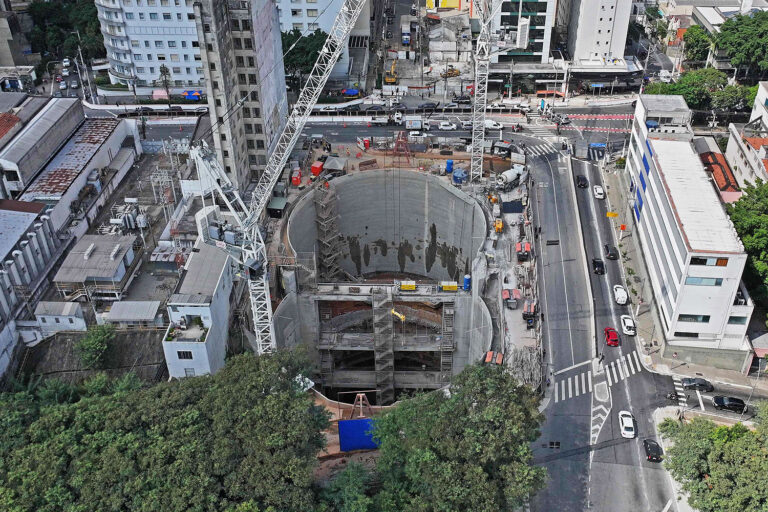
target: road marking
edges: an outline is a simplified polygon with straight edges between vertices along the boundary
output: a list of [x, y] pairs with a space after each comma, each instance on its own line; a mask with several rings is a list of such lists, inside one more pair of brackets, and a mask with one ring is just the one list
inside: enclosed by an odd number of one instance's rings
[[585, 386], [586, 376], [588, 372], [586, 372], [581, 374], [581, 384], [583, 392], [586, 393], [587, 391], [586, 384]]
[[700, 406], [702, 411], [706, 411], [705, 410], [701, 393], [697, 390], [696, 392], [698, 397]]
[[622, 369], [621, 363], [621, 359], [620, 359], [615, 362], [618, 369], [618, 371], [620, 378], [619, 380], [623, 380], [625, 377], [624, 373]]
[[587, 374], [588, 382], [588, 386], [589, 392], [592, 392], [592, 376], [591, 372], [588, 372]]
[[565, 380], [561, 381], [561, 395], [564, 400], [565, 398]]
[[558, 391], [559, 387], [556, 382], [554, 389], [554, 401], [555, 403], [559, 402]]
[[638, 352], [634, 350], [633, 354], [635, 361], [637, 365], [638, 371], [642, 371], [642, 366], [639, 359]]
[[669, 500], [662, 511], [663, 512], [668, 512], [670, 509], [672, 505], [673, 501], [673, 499], [669, 499]]
[[627, 362], [632, 374], [634, 375], [636, 373], [634, 365], [631, 356], [627, 356]]
[[[573, 396], [572, 393], [572, 381], [570, 377], [567, 379], [568, 383], [568, 398], [570, 398]], [[703, 409], [703, 406], [702, 407]]]
[[631, 376], [634, 372], [630, 373], [628, 367], [626, 359], [623, 356], [620, 361], [620, 363], [623, 369], [626, 376], [627, 377]]
[[611, 386], [612, 384], [611, 374], [610, 370], [610, 366], [608, 366], [604, 369], [606, 369], [606, 374], [608, 386]]
[[586, 365], [591, 363], [591, 359], [586, 361], [582, 362], [560, 370], [554, 373], [555, 376], [559, 375], [563, 373], [581, 366]]

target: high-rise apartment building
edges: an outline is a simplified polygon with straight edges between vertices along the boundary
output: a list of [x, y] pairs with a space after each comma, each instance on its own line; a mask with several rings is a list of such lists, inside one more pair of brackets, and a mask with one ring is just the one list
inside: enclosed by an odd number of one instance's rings
[[623, 61], [626, 41], [632, 7], [632, 0], [570, 0], [570, 17], [568, 25], [568, 50], [574, 67], [593, 65], [599, 67], [609, 67], [615, 61]]
[[[539, 63], [547, 63], [550, 59], [550, 50], [551, 34], [557, 4], [556, 0], [529, 1], [522, 1], [504, 0], [500, 11], [492, 21], [492, 29], [495, 33], [504, 34], [504, 38], [514, 42], [515, 47], [503, 52], [496, 53], [491, 58], [492, 62]], [[518, 38], [516, 35], [527, 32], [527, 37]]]
[[201, 64], [197, 33], [194, 19], [193, 0], [95, 0], [99, 20], [110, 67], [109, 74], [112, 82], [137, 87], [139, 95], [150, 91], [140, 89], [159, 85], [161, 64], [170, 70], [173, 89], [177, 91], [204, 85], [204, 73]]
[[274, 0], [203, 0], [194, 4], [194, 13], [204, 72], [214, 141], [220, 162], [230, 179], [241, 191], [263, 168], [281, 133], [288, 114], [285, 78], [277, 9]]

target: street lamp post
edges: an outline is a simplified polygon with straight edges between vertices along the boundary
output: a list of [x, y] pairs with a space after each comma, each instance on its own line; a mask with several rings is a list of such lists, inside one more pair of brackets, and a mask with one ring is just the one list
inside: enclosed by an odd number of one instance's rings
[[52, 73], [51, 75], [50, 69], [50, 65], [52, 64], [59, 63], [62, 61], [57, 61], [53, 60], [55, 61], [49, 61], [46, 66], [46, 70], [49, 76], [51, 81], [51, 85], [50, 96], [53, 96], [53, 91], [54, 83], [57, 83], [56, 82]]
[[[78, 52], [80, 59], [80, 64], [77, 63], [77, 58], [74, 59], [76, 64], [78, 68], [78, 73], [82, 82], [83, 73], [80, 68], [81, 64], [85, 72], [85, 77], [87, 82], [88, 90], [89, 95], [93, 98], [94, 102], [98, 104], [98, 95], [94, 95], [92, 86], [90, 78], [90, 74], [87, 66], [83, 58], [81, 48], [82, 42], [79, 30], [75, 30], [70, 32], [77, 35], [79, 44], [78, 45]], [[84, 94], [84, 100], [85, 98], [85, 92]]]

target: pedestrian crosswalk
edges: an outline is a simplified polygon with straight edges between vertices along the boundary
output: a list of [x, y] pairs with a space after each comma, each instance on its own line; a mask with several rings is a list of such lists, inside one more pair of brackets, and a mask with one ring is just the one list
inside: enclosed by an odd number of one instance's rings
[[545, 143], [530, 146], [526, 146], [525, 150], [527, 154], [537, 155], [541, 156], [558, 152], [555, 146], [550, 143], [545, 142]]
[[681, 381], [680, 377], [673, 376], [673, 381], [675, 388], [675, 393], [676, 391], [679, 406], [683, 407], [687, 407], [687, 395]]
[[534, 136], [543, 137], [551, 137], [553, 134], [552, 130], [553, 126], [548, 127], [535, 124], [532, 122], [524, 126], [525, 130], [530, 131]]
[[[554, 394], [554, 402], [558, 402], [577, 397], [584, 394], [591, 393], [593, 389], [593, 375], [591, 370], [567, 377], [555, 381]], [[637, 351], [631, 353], [623, 356], [605, 365], [603, 368], [608, 386], [611, 386], [636, 374], [642, 371], [642, 368]]]

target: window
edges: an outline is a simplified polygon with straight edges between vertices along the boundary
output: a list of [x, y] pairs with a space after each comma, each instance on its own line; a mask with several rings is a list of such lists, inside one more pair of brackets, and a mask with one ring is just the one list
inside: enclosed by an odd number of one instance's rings
[[172, 70], [173, 73], [181, 73], [181, 68], [179, 67], [173, 67]]
[[169, 22], [172, 18], [171, 13], [163, 13], [163, 19], [165, 20], [169, 20]]
[[145, 14], [143, 13], [139, 13], [139, 18], [140, 20], [144, 20], [145, 18]]
[[192, 360], [193, 356], [191, 351], [177, 351], [177, 355], [178, 359], [183, 360]]
[[168, 6], [169, 4], [169, 0], [161, 0], [161, 6]]
[[125, 17], [127, 20], [131, 20], [134, 19], [134, 13], [128, 12], [125, 13]]
[[233, 45], [235, 49], [242, 49], [242, 45], [241, 40], [240, 38], [233, 38]]
[[212, 52], [214, 49], [212, 44], [208, 43], [207, 42], [206, 47], [207, 51]]
[[293, 29], [303, 30], [303, 23], [293, 23], [292, 26]]
[[715, 258], [695, 257], [691, 257], [690, 265], [709, 266], [713, 266], [726, 267], [728, 263], [728, 258]]
[[256, 143], [257, 149], [262, 149], [262, 151], [265, 147], [264, 142], [263, 140], [257, 140]]
[[195, 376], [195, 372], [194, 368], [185, 368], [184, 370], [185, 374], [185, 377], [193, 377]]
[[241, 27], [243, 31], [251, 30], [251, 25], [249, 20], [241, 20]]
[[158, 14], [156, 13], [150, 13], [149, 18], [150, 16], [150, 20], [158, 20]]
[[164, 45], [163, 41], [158, 41], [157, 39], [154, 43], [155, 48], [163, 48], [164, 46]]
[[[244, 58], [241, 56], [236, 56], [236, 65], [240, 67], [244, 66]], [[240, 83], [245, 83], [243, 82], [242, 82]], [[244, 74], [243, 77], [244, 79]]]
[[239, 21], [237, 19], [233, 19], [231, 22], [232, 26], [232, 30], [239, 31], [240, 29]]
[[139, 61], [141, 61], [143, 58], [141, 54], [135, 54], [134, 56], [134, 60]]
[[178, 21], [181, 21], [182, 19], [182, 14], [180, 13], [176, 13], [176, 17]]
[[146, 48], [150, 48], [151, 46], [150, 41], [145, 40], [144, 43], [144, 47]]
[[179, 54], [170, 54], [170, 60], [173, 62], [179, 62]]
[[143, 73], [145, 72], [145, 68], [143, 67], [137, 67], [136, 70], [137, 73]]
[[302, 14], [302, 10], [300, 9], [292, 9], [291, 11], [291, 15], [294, 17], [300, 17]]
[[244, 38], [243, 40], [244, 48], [247, 49], [252, 49], [253, 46], [252, 41], [250, 38]]
[[687, 276], [685, 282], [686, 285], [709, 286], [722, 286], [723, 278], [713, 278], [697, 277]]
[[247, 148], [252, 150], [255, 149], [255, 145], [253, 140], [247, 140]]
[[678, 314], [678, 322], [708, 323], [710, 319], [710, 315], [702, 315], [682, 314]]
[[177, 45], [176, 41], [168, 41], [168, 47], [171, 48], [175, 48]]
[[698, 333], [686, 332], [675, 332], [674, 335], [675, 337], [692, 338], [698, 338]]
[[309, 17], [316, 18], [318, 15], [318, 10], [316, 9], [307, 9], [307, 16]]
[[149, 72], [150, 74], [154, 74], [155, 72], [155, 68], [153, 67], [149, 67]]
[[45, 317], [41, 317], [42, 323], [47, 323], [47, 319]]
[[210, 25], [208, 24], [204, 24], [203, 27], [203, 29], [205, 33], [209, 33], [210, 31]]
[[227, 139], [226, 134], [222, 133], [220, 134], [220, 138], [222, 141], [226, 141]]
[[152, 61], [153, 59], [153, 58], [152, 54], [147, 54], [146, 56], [148, 61]]
[[728, 324], [737, 325], [746, 325], [747, 321], [747, 317], [739, 316], [729, 316], [728, 320]]
[[188, 13], [187, 15], [187, 19], [189, 20], [193, 20], [195, 19], [195, 15], [192, 13]]
[[140, 41], [135, 40], [131, 40], [131, 46], [135, 48], [141, 47], [140, 46]]
[[75, 321], [71, 318], [68, 319], [68, 320], [70, 324], [73, 324], [74, 322]]
[[209, 68], [211, 71], [215, 71], [216, 69], [215, 63], [209, 63]]
[[56, 324], [60, 323], [60, 320], [57, 316], [55, 319], [55, 323], [58, 323]]
[[160, 61], [165, 61], [166, 59], [166, 58], [165, 54], [157, 54], [157, 60]]

